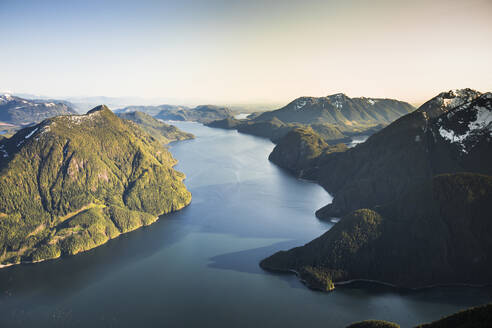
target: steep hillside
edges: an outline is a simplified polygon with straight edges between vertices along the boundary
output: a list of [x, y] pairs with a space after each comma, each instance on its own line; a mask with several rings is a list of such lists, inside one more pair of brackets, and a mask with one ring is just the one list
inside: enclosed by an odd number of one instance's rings
[[165, 148], [132, 122], [121, 120], [105, 106], [98, 106], [84, 115], [60, 116], [46, 120], [39, 124], [19, 131], [13, 137], [0, 141], [1, 154], [0, 161], [0, 265], [43, 260], [78, 253], [96, 247], [121, 234], [152, 223], [162, 214], [181, 209], [190, 202], [191, 196], [182, 182], [184, 175], [172, 169], [176, 162]]
[[142, 112], [126, 112], [122, 113], [117, 113], [118, 117], [135, 122], [149, 134], [160, 141], [163, 144], [167, 144], [174, 141], [190, 139], [194, 138], [193, 134], [187, 133], [180, 130], [176, 127], [172, 125], [167, 124], [158, 120], [147, 114]]

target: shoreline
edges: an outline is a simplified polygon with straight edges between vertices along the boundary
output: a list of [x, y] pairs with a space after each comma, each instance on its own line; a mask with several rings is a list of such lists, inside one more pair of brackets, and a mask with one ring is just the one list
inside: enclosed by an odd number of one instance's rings
[[[54, 258], [50, 258], [34, 261], [21, 261], [16, 263], [0, 264], [0, 270], [13, 266], [26, 264], [27, 265], [59, 259], [70, 256], [73, 256], [93, 250], [107, 243], [112, 240], [116, 239], [123, 235], [127, 234], [140, 229], [144, 227], [148, 227], [158, 221], [162, 216], [177, 212], [187, 207], [191, 204], [192, 198], [190, 198], [190, 202], [179, 208], [174, 210], [167, 213], [163, 213], [155, 217], [155, 220], [150, 224], [146, 225], [142, 225], [132, 230], [124, 232], [119, 234], [113, 238], [109, 238], [103, 243], [94, 247], [78, 252], [74, 254], [62, 255]], [[191, 196], [191, 191], [190, 194]]]
[[[354, 279], [336, 282], [332, 281], [335, 287], [349, 285], [354, 283], [361, 282], [372, 284], [385, 286], [390, 287], [396, 289], [404, 289], [412, 291], [418, 291], [442, 287], [456, 287], [477, 288], [481, 288], [485, 287], [492, 286], [492, 282], [488, 283], [481, 284], [459, 283], [448, 283], [428, 285], [420, 287], [408, 287], [397, 285], [387, 282], [377, 280], [369, 279], [364, 279]], [[306, 285], [310, 289], [318, 291], [320, 290], [312, 288], [305, 280], [301, 278], [299, 272], [293, 269], [282, 269], [264, 268], [260, 266], [264, 270], [272, 273], [283, 274], [293, 274], [297, 277], [299, 281]]]

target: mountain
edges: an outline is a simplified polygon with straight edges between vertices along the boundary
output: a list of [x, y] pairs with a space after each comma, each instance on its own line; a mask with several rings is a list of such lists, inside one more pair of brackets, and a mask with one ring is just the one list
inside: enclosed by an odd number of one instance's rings
[[334, 144], [342, 141], [348, 143], [353, 136], [373, 134], [396, 119], [414, 110], [413, 106], [407, 103], [390, 99], [362, 98], [350, 98], [341, 93], [325, 97], [300, 97], [280, 109], [255, 115], [246, 120], [225, 119], [206, 124], [211, 127], [230, 129], [235, 129], [239, 132], [268, 138], [276, 143], [290, 131], [296, 128], [303, 128], [310, 127], [328, 142]]
[[29, 100], [9, 95], [11, 94], [5, 94], [0, 96], [0, 122], [6, 123], [18, 126], [27, 125], [34, 123], [40, 122], [45, 119], [48, 118], [61, 115], [66, 115], [75, 114], [76, 112], [72, 107], [65, 102], [50, 100]]
[[291, 102], [284, 107], [274, 111], [265, 112], [255, 118], [255, 121], [262, 121], [271, 119], [275, 117], [286, 123], [300, 123], [304, 124], [323, 123], [328, 123], [346, 126], [361, 126], [381, 124], [388, 124], [400, 117], [414, 110], [413, 106], [405, 102], [391, 99], [367, 98], [351, 98], [341, 93], [323, 97], [300, 97]]
[[[492, 322], [492, 304], [487, 304], [481, 306], [473, 307], [456, 313], [433, 322], [417, 326], [416, 328], [485, 328], [490, 327], [490, 322]], [[400, 328], [398, 324], [380, 320], [368, 320], [367, 321], [357, 322], [346, 327], [348, 328]]]
[[129, 106], [115, 111], [116, 113], [120, 113], [137, 111], [144, 112], [156, 118], [164, 120], [187, 121], [193, 121], [203, 123], [208, 123], [214, 121], [233, 117], [233, 113], [229, 108], [211, 105], [202, 105], [192, 108], [184, 106], [166, 105], [161, 105], [157, 106]]
[[[358, 279], [379, 281], [405, 287], [421, 287], [439, 284], [484, 284], [492, 282], [492, 243], [488, 237], [492, 232], [492, 134], [492, 94], [465, 89], [441, 93], [413, 112], [399, 119], [371, 137], [366, 142], [345, 151], [333, 152], [318, 151], [319, 156], [309, 156], [309, 152], [301, 152], [299, 143], [291, 136], [292, 142], [280, 142], [272, 153], [271, 160], [305, 178], [314, 179], [335, 195], [333, 202], [316, 213], [319, 218], [342, 217], [341, 221], [325, 234], [304, 246], [276, 254], [260, 263], [267, 270], [294, 271], [313, 288], [325, 290], [333, 289], [333, 283]], [[288, 156], [287, 149], [305, 156], [292, 160]], [[311, 138], [314, 142], [314, 148], [320, 143]]]
[[182, 182], [184, 175], [172, 169], [177, 162], [163, 146], [132, 122], [120, 119], [105, 106], [98, 106], [84, 115], [59, 116], [45, 120], [37, 125], [20, 130], [12, 137], [0, 141], [0, 257], [0, 265], [44, 260], [78, 253], [96, 247], [121, 234], [155, 222], [159, 215], [181, 209], [190, 202], [191, 196]]
[[158, 140], [163, 144], [167, 144], [171, 142], [180, 140], [193, 139], [194, 135], [189, 133], [183, 132], [173, 125], [169, 125], [156, 119], [149, 115], [145, 113], [136, 111], [138, 112], [130, 112], [118, 113], [117, 116], [123, 119], [129, 120], [135, 122], [149, 134]]

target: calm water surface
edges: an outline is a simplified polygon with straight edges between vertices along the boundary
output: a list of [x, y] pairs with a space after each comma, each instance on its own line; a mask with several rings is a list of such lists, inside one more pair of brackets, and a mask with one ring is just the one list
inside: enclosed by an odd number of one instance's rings
[[182, 211], [163, 217], [153, 225], [122, 236], [94, 250], [72, 257], [31, 265], [16, 266], [0, 270], [0, 327], [55, 327], [60, 326], [91, 327], [343, 327], [353, 321], [372, 318], [396, 321], [406, 327], [425, 321], [430, 321], [463, 308], [492, 301], [492, 290], [482, 288], [442, 288], [415, 292], [401, 291], [379, 286], [361, 284], [341, 287], [328, 294], [308, 290], [291, 275], [275, 275], [264, 272], [258, 267], [258, 262], [275, 251], [301, 245], [325, 232], [333, 224], [317, 221], [313, 212], [331, 200], [330, 196], [316, 184], [297, 180], [268, 162], [267, 158], [274, 145], [269, 141], [227, 130], [213, 129], [194, 123], [176, 123], [181, 129], [194, 133], [198, 139], [171, 144], [171, 151], [180, 162], [177, 168], [187, 174], [186, 184], [194, 196], [192, 204]]

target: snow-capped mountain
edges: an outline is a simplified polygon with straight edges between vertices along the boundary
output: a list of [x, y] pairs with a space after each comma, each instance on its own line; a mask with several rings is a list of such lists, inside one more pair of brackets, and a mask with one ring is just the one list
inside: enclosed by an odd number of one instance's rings
[[477, 97], [468, 98], [470, 97], [457, 96], [453, 98], [447, 98], [448, 103], [454, 103], [454, 107], [448, 110], [445, 115], [441, 115], [435, 123], [435, 129], [437, 129], [441, 138], [445, 141], [455, 146], [463, 153], [468, 153], [480, 143], [492, 143], [492, 93], [488, 92]]
[[26, 125], [38, 122], [50, 117], [61, 115], [76, 114], [76, 112], [70, 105], [65, 102], [50, 100], [30, 100], [14, 96], [8, 93], [0, 95], [0, 122], [16, 125]]
[[492, 144], [492, 92], [483, 93], [470, 89], [461, 89], [459, 90], [451, 90], [440, 94], [423, 104], [416, 112], [422, 114], [424, 118], [422, 130], [428, 134], [432, 135], [430, 146], [437, 144], [445, 146], [458, 154], [462, 157], [467, 154], [480, 144]]

